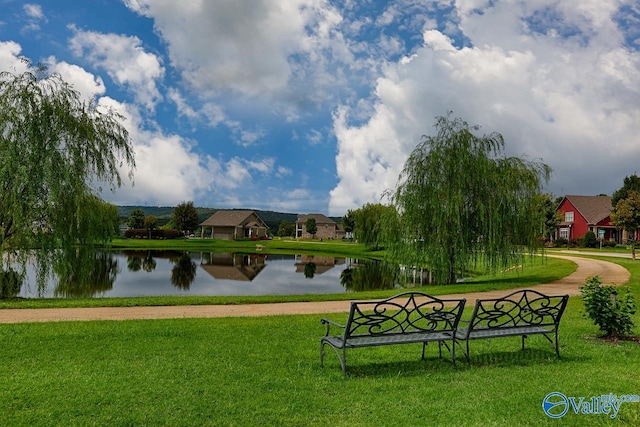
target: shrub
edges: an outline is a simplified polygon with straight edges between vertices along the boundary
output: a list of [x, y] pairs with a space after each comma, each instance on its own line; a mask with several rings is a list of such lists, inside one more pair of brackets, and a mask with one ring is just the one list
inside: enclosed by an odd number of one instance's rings
[[596, 248], [598, 245], [598, 241], [594, 232], [593, 231], [589, 231], [585, 234], [584, 239], [584, 243], [585, 247], [590, 248]]
[[569, 242], [568, 243], [568, 239], [561, 237], [555, 240], [555, 246], [561, 247], [563, 246], [567, 246]]
[[179, 230], [172, 230], [158, 229], [150, 230], [143, 228], [136, 229], [129, 229], [125, 231], [125, 237], [129, 238], [133, 238], [142, 239], [151, 237], [151, 239], [170, 239], [183, 238], [184, 236], [183, 232]]
[[634, 299], [628, 288], [624, 288], [612, 286], [602, 286], [600, 276], [592, 276], [586, 279], [584, 286], [580, 287], [581, 294], [581, 298], [585, 305], [586, 313], [607, 337], [617, 337], [631, 334], [634, 325], [631, 316], [636, 313], [636, 308]]

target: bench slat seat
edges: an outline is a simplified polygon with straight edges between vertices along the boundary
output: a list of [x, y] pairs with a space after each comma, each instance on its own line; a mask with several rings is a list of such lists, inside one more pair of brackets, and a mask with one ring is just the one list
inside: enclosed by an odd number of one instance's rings
[[435, 333], [427, 332], [425, 333], [418, 333], [407, 335], [403, 334], [374, 336], [353, 337], [346, 341], [340, 336], [335, 336], [327, 337], [326, 343], [334, 347], [340, 349], [344, 347], [349, 348], [356, 348], [374, 346], [411, 343], [434, 342], [452, 340], [452, 334], [448, 333]]
[[[553, 330], [545, 327], [533, 326], [523, 326], [521, 327], [516, 327], [496, 329], [486, 329], [474, 330], [469, 333], [468, 340], [498, 337], [529, 335], [538, 334], [553, 333]], [[466, 336], [468, 328], [462, 327], [457, 330], [458, 337], [459, 335]]]

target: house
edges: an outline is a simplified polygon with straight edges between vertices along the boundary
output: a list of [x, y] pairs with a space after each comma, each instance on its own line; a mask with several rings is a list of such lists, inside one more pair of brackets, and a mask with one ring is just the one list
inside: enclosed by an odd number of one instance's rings
[[[295, 225], [296, 229], [296, 238], [308, 238], [329, 239], [340, 239], [345, 236], [345, 232], [336, 222], [322, 214], [302, 214], [297, 217]], [[312, 218], [316, 220], [317, 230], [315, 236], [307, 232], [306, 228], [306, 224], [309, 218]]]
[[560, 213], [562, 219], [559, 225], [558, 230], [557, 237], [569, 240], [584, 237], [588, 231], [594, 232], [597, 238], [613, 241], [621, 244], [622, 234], [611, 222], [610, 215], [612, 211], [611, 197], [607, 196], [586, 196], [568, 195], [564, 197], [556, 210]]
[[202, 227], [202, 237], [205, 238], [205, 229], [210, 227], [210, 233], [209, 237], [217, 239], [231, 240], [245, 238], [250, 238], [261, 239], [266, 237], [268, 227], [264, 221], [259, 217], [255, 211], [243, 210], [219, 210], [199, 225]]

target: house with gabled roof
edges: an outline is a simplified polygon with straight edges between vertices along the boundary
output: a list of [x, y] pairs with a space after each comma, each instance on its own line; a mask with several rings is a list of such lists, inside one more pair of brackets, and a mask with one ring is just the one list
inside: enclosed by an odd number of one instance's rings
[[559, 225], [558, 230], [558, 237], [570, 240], [583, 237], [589, 231], [594, 232], [597, 238], [621, 243], [622, 233], [611, 222], [612, 205], [610, 196], [589, 196], [567, 195], [562, 200], [557, 209], [561, 216], [562, 220]]
[[[309, 214], [302, 214], [298, 215], [295, 225], [296, 229], [296, 238], [307, 238], [328, 239], [342, 239], [345, 235], [344, 230], [333, 220], [322, 214], [316, 213]], [[315, 236], [306, 231], [306, 222], [311, 218], [316, 219], [317, 231]]]
[[[231, 240], [245, 238], [252, 238], [261, 239], [266, 237], [268, 227], [255, 211], [245, 210], [218, 210], [206, 220], [199, 225], [202, 227], [202, 237], [210, 237], [216, 239]], [[211, 231], [205, 236], [205, 230]]]

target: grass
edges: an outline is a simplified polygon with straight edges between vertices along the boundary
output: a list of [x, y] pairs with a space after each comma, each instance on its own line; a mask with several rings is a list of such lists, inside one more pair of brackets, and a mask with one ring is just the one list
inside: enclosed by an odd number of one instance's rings
[[[543, 413], [540, 405], [545, 395], [555, 390], [577, 398], [610, 394], [639, 394], [640, 376], [631, 374], [640, 363], [640, 350], [634, 342], [605, 343], [594, 338], [595, 329], [581, 314], [581, 303], [573, 298], [561, 323], [561, 359], [557, 360], [550, 344], [541, 337], [529, 337], [524, 353], [517, 337], [471, 342], [472, 365], [461, 362], [456, 369], [447, 358], [438, 359], [435, 345], [428, 349], [427, 360], [420, 361], [420, 345], [393, 346], [355, 350], [347, 353], [349, 378], [344, 381], [337, 359], [330, 351], [326, 356], [324, 369], [319, 366], [319, 339], [323, 332], [319, 315], [250, 318], [77, 322], [0, 325], [0, 339], [3, 345], [0, 373], [4, 385], [0, 390], [0, 424], [16, 426], [85, 425], [301, 426], [440, 425], [480, 426], [604, 425], [639, 425], [640, 403], [624, 403], [615, 421], [604, 416], [567, 414], [562, 420], [552, 420]], [[347, 315], [332, 315], [339, 321]]]
[[322, 241], [317, 239], [308, 240], [297, 240], [276, 238], [272, 240], [261, 240], [257, 241], [243, 240], [237, 240], [233, 241], [216, 239], [203, 239], [197, 238], [169, 240], [153, 240], [116, 238], [109, 246], [114, 249], [154, 249], [204, 251], [225, 252], [231, 251], [242, 252], [256, 252], [256, 246], [261, 245], [261, 252], [267, 254], [286, 254], [300, 252], [327, 255], [335, 254], [367, 258], [380, 258], [384, 257], [384, 252], [368, 250], [364, 245], [346, 241], [336, 240], [326, 240]]
[[[117, 298], [35, 299], [0, 299], [0, 308], [37, 308], [143, 306], [179, 305], [236, 304], [287, 302], [347, 300], [352, 299], [376, 299], [389, 297], [398, 293], [398, 288], [390, 290], [348, 293], [313, 295], [307, 294], [283, 296], [225, 296], [221, 297], [211, 296], [168, 296]], [[434, 296], [455, 293], [495, 290], [506, 290], [516, 287], [524, 287], [553, 281], [566, 276], [576, 270], [576, 265], [569, 261], [553, 258], [534, 257], [526, 259], [525, 268], [519, 268], [496, 275], [482, 275], [476, 276], [463, 283], [450, 285], [429, 285], [419, 289]]]

